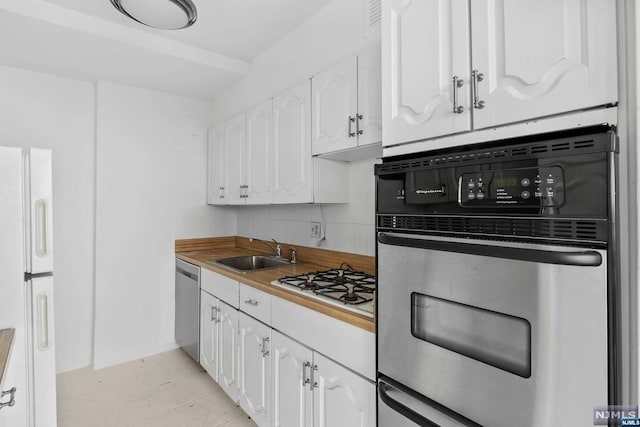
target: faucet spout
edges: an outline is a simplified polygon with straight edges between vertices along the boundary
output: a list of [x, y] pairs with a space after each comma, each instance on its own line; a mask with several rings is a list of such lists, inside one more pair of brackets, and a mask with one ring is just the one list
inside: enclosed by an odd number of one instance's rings
[[275, 239], [271, 239], [274, 243], [275, 244], [271, 244], [271, 242], [264, 240], [256, 238], [249, 238], [249, 241], [252, 242], [257, 241], [266, 244], [270, 249], [274, 251], [276, 258], [282, 258], [282, 250], [280, 245]]

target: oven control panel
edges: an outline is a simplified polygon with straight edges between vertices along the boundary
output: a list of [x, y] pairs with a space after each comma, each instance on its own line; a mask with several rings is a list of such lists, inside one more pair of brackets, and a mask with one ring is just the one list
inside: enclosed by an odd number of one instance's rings
[[458, 179], [458, 202], [461, 207], [533, 207], [537, 206], [546, 207], [559, 207], [564, 204], [565, 192], [565, 186], [562, 168], [556, 166], [550, 167], [528, 168], [519, 169], [482, 171], [462, 174]]

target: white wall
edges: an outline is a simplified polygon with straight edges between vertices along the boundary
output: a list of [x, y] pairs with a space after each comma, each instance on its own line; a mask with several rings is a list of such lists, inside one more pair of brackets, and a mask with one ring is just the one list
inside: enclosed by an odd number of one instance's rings
[[[235, 214], [219, 208], [215, 209], [206, 205], [206, 134], [210, 113], [210, 103], [100, 81], [97, 93], [97, 167], [95, 352], [94, 367], [99, 368], [155, 353], [174, 347], [174, 239], [179, 238], [226, 234], [228, 226], [235, 224]], [[214, 216], [214, 210], [223, 214]]]
[[51, 148], [53, 153], [54, 230], [55, 252], [54, 257], [55, 291], [56, 364], [58, 372], [89, 365], [91, 361], [93, 332], [93, 284], [94, 246], [95, 122], [94, 85], [90, 83], [0, 66], [0, 145]]
[[[250, 74], [217, 98], [213, 104], [213, 122], [217, 123], [247, 109], [292, 86], [374, 43], [379, 43], [379, 32], [365, 37], [362, 0], [334, 0], [305, 23], [253, 60]], [[249, 237], [272, 238], [285, 242], [308, 246], [315, 245], [315, 241], [309, 239], [310, 221], [326, 221], [326, 237], [320, 247], [369, 255], [375, 254], [373, 159], [351, 163], [349, 170], [349, 205], [290, 205], [251, 207], [247, 206], [237, 208], [238, 216], [237, 234]]]

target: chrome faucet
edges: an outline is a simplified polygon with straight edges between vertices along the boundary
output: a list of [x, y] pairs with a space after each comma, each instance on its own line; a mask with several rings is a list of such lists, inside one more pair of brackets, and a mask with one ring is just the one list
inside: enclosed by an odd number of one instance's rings
[[272, 246], [271, 242], [264, 240], [256, 238], [249, 238], [249, 241], [252, 242], [257, 241], [266, 244], [270, 249], [274, 251], [276, 258], [283, 258], [282, 255], [282, 250], [280, 244], [274, 239], [270, 239], [276, 244]]

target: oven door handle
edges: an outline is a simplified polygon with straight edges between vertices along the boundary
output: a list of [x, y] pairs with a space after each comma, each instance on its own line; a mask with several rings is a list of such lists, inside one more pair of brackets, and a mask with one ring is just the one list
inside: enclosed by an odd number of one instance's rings
[[384, 233], [379, 233], [378, 242], [384, 244], [395, 246], [409, 247], [491, 257], [541, 263], [593, 267], [600, 266], [603, 258], [599, 252], [590, 250], [578, 251], [551, 251], [525, 248], [497, 246], [446, 241], [417, 239], [395, 236]]
[[[423, 399], [408, 394], [404, 391], [389, 384], [384, 379], [379, 379], [378, 386], [378, 394], [383, 403], [393, 410], [422, 427], [440, 427], [443, 422], [448, 426], [457, 427], [482, 427], [482, 426], [460, 415], [449, 410], [446, 413], [434, 407]], [[413, 403], [417, 410], [419, 407], [426, 411], [433, 412], [440, 419], [436, 422], [406, 405]], [[397, 394], [403, 397], [403, 400], [407, 400], [407, 404], [399, 401], [393, 398], [390, 393]]]

